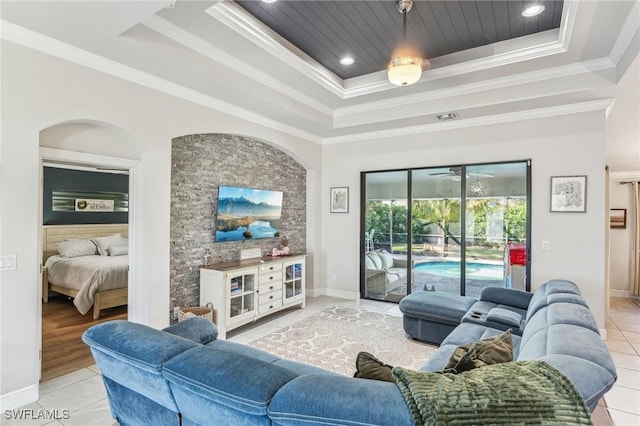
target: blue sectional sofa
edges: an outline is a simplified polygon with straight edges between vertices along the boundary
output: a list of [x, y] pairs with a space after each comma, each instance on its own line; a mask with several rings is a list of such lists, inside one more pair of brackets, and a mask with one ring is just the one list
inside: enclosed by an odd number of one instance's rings
[[[249, 346], [218, 339], [216, 326], [203, 318], [192, 318], [161, 331], [126, 321], [111, 321], [91, 327], [83, 336], [83, 341], [89, 345], [104, 380], [113, 417], [123, 425], [312, 425], [413, 425], [412, 415], [396, 383], [346, 377], [311, 366], [283, 359]], [[616, 380], [616, 371], [606, 346], [600, 337], [594, 319], [575, 285], [565, 281], [553, 281], [543, 285], [530, 300], [521, 337], [514, 334], [514, 355], [516, 360], [544, 360], [566, 375], [579, 391], [591, 411], [598, 401]], [[425, 371], [441, 371], [456, 346], [500, 334], [501, 330], [477, 323], [463, 322], [456, 327], [421, 369]]]

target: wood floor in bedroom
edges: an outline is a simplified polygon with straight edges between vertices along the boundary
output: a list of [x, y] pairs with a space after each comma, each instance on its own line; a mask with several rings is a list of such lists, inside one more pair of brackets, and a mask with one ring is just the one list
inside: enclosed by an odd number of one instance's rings
[[98, 320], [93, 320], [91, 309], [86, 315], [81, 315], [75, 307], [71, 298], [61, 295], [49, 297], [49, 303], [43, 303], [42, 316], [42, 365], [41, 382], [96, 364], [89, 349], [81, 340], [81, 336], [86, 329], [93, 325], [106, 321], [118, 319], [127, 319], [127, 306], [118, 307], [102, 310]]

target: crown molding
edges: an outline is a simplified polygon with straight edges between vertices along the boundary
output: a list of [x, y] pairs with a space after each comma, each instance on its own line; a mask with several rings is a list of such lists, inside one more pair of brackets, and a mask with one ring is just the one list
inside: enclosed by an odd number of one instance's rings
[[205, 12], [271, 54], [278, 59], [292, 67], [339, 97], [344, 97], [343, 81], [308, 55], [271, 29], [233, 2], [220, 2], [208, 8]]
[[[388, 82], [385, 70], [362, 76], [342, 80], [240, 7], [232, 2], [220, 2], [205, 10], [208, 14], [257, 45], [269, 52], [278, 59], [292, 67], [342, 99], [347, 99], [398, 88]], [[435, 65], [440, 61], [444, 65], [425, 72], [419, 82], [424, 82], [479, 71], [566, 52], [574, 25], [577, 13], [578, 1], [567, 0], [564, 4], [562, 23], [560, 30], [553, 30], [523, 38], [533, 40], [546, 39], [546, 41], [534, 45], [511, 49], [510, 47], [519, 45], [523, 40], [511, 40], [495, 43], [492, 47], [500, 46], [505, 52], [451, 65], [445, 64], [453, 58], [460, 57], [461, 53], [443, 56], [431, 62]], [[484, 46], [468, 50], [464, 55], [481, 51]]]
[[371, 112], [402, 107], [457, 96], [528, 84], [575, 76], [582, 74], [589, 74], [604, 70], [615, 69], [614, 65], [609, 58], [600, 58], [600, 59], [560, 66], [483, 81], [466, 84], [453, 87], [408, 95], [391, 99], [366, 103], [340, 108], [336, 108], [333, 115], [334, 119], [347, 117], [351, 115], [371, 113]]
[[323, 114], [330, 116], [333, 112], [331, 108], [319, 102], [313, 98], [282, 83], [278, 80], [269, 76], [256, 68], [241, 61], [226, 52], [195, 36], [185, 31], [164, 19], [156, 15], [152, 15], [143, 21], [142, 24], [155, 31], [199, 53], [216, 62], [224, 65], [230, 68], [235, 72], [246, 76], [276, 91], [281, 94], [312, 108]]
[[615, 42], [609, 56], [612, 62], [617, 66], [622, 60], [630, 45], [633, 41], [637, 34], [640, 28], [640, 2], [634, 1], [632, 9], [624, 23], [618, 37]]
[[163, 93], [233, 116], [237, 117], [274, 130], [317, 143], [321, 143], [322, 138], [291, 126], [286, 125], [230, 103], [212, 97], [131, 67], [43, 35], [0, 19], [0, 38], [46, 54], [122, 79], [159, 92]]
[[605, 110], [609, 108], [615, 99], [603, 99], [593, 101], [568, 104], [500, 114], [490, 115], [481, 117], [413, 126], [382, 130], [380, 131], [364, 132], [348, 135], [324, 138], [321, 144], [325, 145], [394, 137], [399, 137], [418, 134], [498, 124], [535, 119], [586, 112]]

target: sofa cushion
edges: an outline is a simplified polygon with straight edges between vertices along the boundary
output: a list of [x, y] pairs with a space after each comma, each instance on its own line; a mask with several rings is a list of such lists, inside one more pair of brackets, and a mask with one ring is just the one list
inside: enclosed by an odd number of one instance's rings
[[378, 270], [376, 269], [376, 265], [375, 263], [369, 255], [367, 254], [364, 259], [365, 263], [365, 269], [368, 270]]
[[511, 330], [508, 330], [497, 336], [463, 345], [456, 348], [444, 368], [445, 371], [450, 370], [455, 373], [459, 373], [473, 369], [489, 365], [513, 361], [513, 348]]
[[509, 325], [514, 327], [519, 328], [521, 323], [523, 319], [522, 315], [511, 310], [506, 309], [502, 308], [494, 308], [489, 311], [486, 317], [488, 321]]
[[372, 268], [368, 268], [366, 269], [382, 270], [383, 268], [382, 261], [378, 253], [374, 252], [370, 252], [366, 254], [366, 258], [368, 258], [370, 262], [373, 266]]
[[356, 371], [353, 377], [360, 378], [392, 382], [395, 382], [392, 372], [393, 367], [381, 361], [374, 356], [366, 352], [359, 352], [356, 358]]
[[192, 317], [164, 329], [163, 331], [188, 339], [201, 344], [206, 344], [216, 339], [218, 335], [218, 330], [215, 324], [211, 322], [211, 321], [201, 317]]
[[287, 383], [277, 392], [268, 408], [269, 415], [274, 425], [285, 426], [316, 425], [325, 425], [329, 426], [346, 425], [354, 426], [375, 425], [413, 426], [413, 421], [404, 399], [396, 384], [384, 381], [357, 379], [344, 376], [322, 375], [303, 375]]
[[82, 339], [91, 349], [94, 359], [99, 366], [103, 376], [150, 399], [171, 410], [178, 411], [167, 381], [161, 372], [164, 364], [176, 356], [198, 346], [195, 342], [140, 324], [134, 323], [124, 320], [115, 320], [92, 326], [83, 334]]
[[[277, 390], [298, 375], [282, 367], [245, 355], [226, 351], [207, 346], [200, 346], [177, 356], [165, 364], [163, 373], [169, 382], [178, 406], [185, 417], [197, 422], [214, 418], [221, 410], [228, 411], [221, 406], [252, 416], [265, 416], [270, 402]], [[204, 400], [206, 404], [195, 402]]]
[[[497, 336], [503, 333], [504, 331], [473, 323], [462, 323], [453, 330], [442, 342], [440, 346], [429, 358], [420, 369], [420, 371], [430, 371], [435, 372], [444, 370], [449, 359], [457, 347], [473, 342]], [[514, 360], [518, 359], [519, 348], [521, 339], [520, 336], [512, 334], [513, 352], [513, 356]]]
[[541, 285], [536, 291], [532, 297], [527, 310], [526, 322], [540, 309], [553, 303], [567, 302], [579, 304], [586, 306], [586, 303], [582, 297], [579, 289], [575, 283], [565, 280], [550, 280]]
[[383, 269], [384, 268], [390, 268], [394, 267], [394, 260], [390, 253], [384, 250], [381, 250], [376, 252], [381, 260]]
[[425, 320], [446, 324], [451, 324], [455, 325], [459, 324], [462, 318], [475, 302], [475, 299], [463, 296], [451, 295], [445, 293], [425, 291], [418, 291], [402, 299], [399, 305], [400, 310], [404, 315]]

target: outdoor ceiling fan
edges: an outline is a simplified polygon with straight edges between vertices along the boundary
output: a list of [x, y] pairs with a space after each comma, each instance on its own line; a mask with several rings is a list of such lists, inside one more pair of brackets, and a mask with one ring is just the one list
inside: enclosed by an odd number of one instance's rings
[[[452, 180], [460, 180], [461, 174], [461, 168], [451, 168], [446, 172], [442, 172], [430, 173], [431, 176], [451, 177]], [[466, 178], [473, 177], [484, 177], [491, 178], [495, 176], [488, 173], [468, 171], [466, 174]]]

